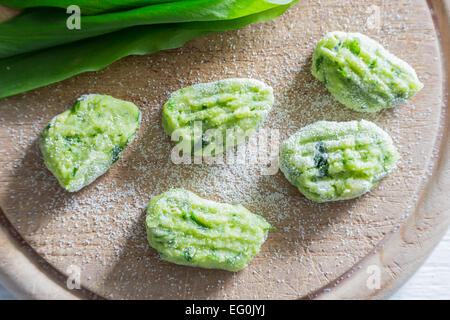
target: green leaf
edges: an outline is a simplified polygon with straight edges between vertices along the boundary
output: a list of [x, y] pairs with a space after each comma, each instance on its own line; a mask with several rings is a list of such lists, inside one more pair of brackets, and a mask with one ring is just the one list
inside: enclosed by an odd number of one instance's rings
[[152, 4], [174, 2], [184, 0], [77, 0], [75, 4], [73, 0], [0, 0], [0, 4], [16, 8], [48, 7], [66, 8], [74, 4], [79, 6], [82, 14], [94, 14], [116, 10], [126, 9], [144, 6]]
[[189, 0], [157, 4], [116, 12], [80, 17], [80, 29], [69, 29], [66, 24], [67, 20], [70, 16], [66, 11], [56, 8], [37, 8], [25, 11], [21, 14], [5, 22], [0, 25], [0, 59], [18, 54], [38, 50], [97, 36], [124, 29], [130, 27], [144, 25], [204, 21], [231, 20], [271, 9], [280, 6], [261, 0]]
[[118, 161], [122, 152], [124, 148], [122, 146], [118, 145], [116, 145], [111, 151], [111, 162], [112, 164]]
[[352, 53], [358, 56], [360, 53], [360, 44], [359, 39], [355, 39], [349, 43], [349, 48]]
[[315, 167], [319, 169], [319, 172], [318, 177], [321, 178], [325, 176], [326, 176], [328, 169], [328, 155], [327, 150], [322, 141], [319, 141], [315, 146], [314, 159], [314, 163]]
[[42, 50], [0, 59], [0, 98], [8, 96], [57, 82], [83, 72], [100, 70], [118, 59], [130, 55], [140, 55], [153, 53], [161, 50], [177, 48], [189, 40], [202, 35], [241, 28], [251, 23], [269, 20], [281, 15], [290, 5], [284, 5], [252, 15], [232, 20], [170, 24], [133, 27], [93, 38], [82, 40], [72, 44], [62, 45]]

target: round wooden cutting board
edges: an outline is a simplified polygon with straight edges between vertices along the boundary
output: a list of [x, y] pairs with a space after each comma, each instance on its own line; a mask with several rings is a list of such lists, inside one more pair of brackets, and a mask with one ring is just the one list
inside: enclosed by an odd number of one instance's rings
[[[48, 298], [171, 299], [223, 299], [380, 298], [388, 296], [417, 268], [440, 238], [449, 224], [450, 150], [448, 131], [449, 118], [447, 97], [450, 54], [449, 1], [380, 1], [302, 0], [278, 19], [248, 26], [240, 30], [207, 36], [191, 41], [181, 48], [144, 56], [127, 57], [98, 72], [85, 73], [56, 84], [0, 100], [0, 281], [19, 297]], [[173, 145], [161, 128], [161, 110], [170, 92], [188, 85], [233, 77], [248, 77], [262, 80], [274, 87], [276, 102], [262, 130], [277, 129], [282, 140], [305, 125], [320, 120], [348, 120], [364, 118], [375, 122], [391, 134], [402, 155], [398, 170], [385, 179], [371, 192], [355, 200], [317, 204], [306, 199], [288, 182], [280, 171], [272, 175], [262, 175], [260, 164], [251, 162], [216, 164], [173, 164], [170, 155]], [[259, 255], [254, 258], [246, 269], [236, 273], [179, 266], [162, 261], [147, 243], [144, 224], [145, 208], [152, 197], [172, 187], [184, 187], [208, 199], [241, 204], [264, 217], [277, 229], [271, 232]], [[51, 118], [69, 108], [78, 97], [88, 93], [101, 93], [132, 101], [142, 109], [143, 120], [137, 137], [118, 163], [94, 183], [76, 193], [65, 192], [45, 167], [37, 143], [38, 134]], [[340, 106], [311, 74], [311, 54], [323, 33], [336, 30], [361, 32], [371, 36], [414, 67], [425, 87], [406, 104], [375, 114], [358, 113]], [[255, 150], [251, 140], [236, 149], [250, 154]], [[67, 286], [80, 276], [82, 288], [70, 290]]]

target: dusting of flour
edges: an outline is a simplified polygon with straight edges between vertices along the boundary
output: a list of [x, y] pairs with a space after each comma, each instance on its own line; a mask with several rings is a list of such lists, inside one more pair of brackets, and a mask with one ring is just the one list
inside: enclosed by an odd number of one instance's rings
[[[436, 154], [437, 129], [443, 121], [440, 117], [439, 90], [428, 84], [438, 81], [439, 53], [431, 50], [422, 53], [421, 48], [436, 41], [432, 24], [411, 19], [416, 1], [405, 1], [396, 5], [382, 1], [361, 1], [357, 3], [346, 1], [305, 1], [293, 6], [283, 17], [239, 30], [195, 39], [182, 48], [147, 56], [126, 58], [99, 72], [83, 74], [51, 86], [2, 100], [0, 104], [1, 148], [1, 205], [8, 219], [24, 239], [59, 272], [66, 274], [70, 265], [80, 266], [82, 286], [100, 296], [110, 298], [242, 298], [294, 298], [306, 295], [334, 280], [372, 250], [387, 233], [396, 229], [414, 208], [429, 165]], [[279, 172], [274, 175], [261, 175], [261, 164], [208, 164], [174, 165], [169, 157], [173, 144], [160, 127], [162, 106], [171, 92], [187, 85], [233, 77], [247, 77], [262, 80], [274, 88], [276, 102], [262, 129], [279, 129], [281, 141], [303, 126], [318, 120], [344, 121], [364, 118], [375, 122], [391, 134], [402, 156], [397, 172], [388, 177], [372, 192], [356, 200], [334, 203], [316, 204], [304, 198]], [[278, 229], [271, 232], [260, 254], [240, 273], [182, 267], [165, 262], [147, 245], [144, 222], [145, 208], [152, 197], [174, 187], [186, 188], [206, 198], [229, 203], [238, 203], [263, 216]], [[66, 109], [81, 95], [97, 92], [132, 101], [141, 108], [143, 116], [138, 135], [121, 159], [110, 171], [91, 185], [76, 193], [66, 193], [44, 166], [37, 144], [38, 133], [52, 117]], [[311, 55], [322, 33], [336, 30], [367, 33], [414, 66], [425, 87], [418, 97], [401, 106], [375, 114], [362, 114], [343, 108], [310, 73]], [[380, 8], [382, 25], [377, 29], [367, 28], [368, 9], [372, 4]], [[250, 141], [237, 147], [236, 151], [252, 155], [257, 148]], [[402, 48], [407, 37], [409, 50]]]

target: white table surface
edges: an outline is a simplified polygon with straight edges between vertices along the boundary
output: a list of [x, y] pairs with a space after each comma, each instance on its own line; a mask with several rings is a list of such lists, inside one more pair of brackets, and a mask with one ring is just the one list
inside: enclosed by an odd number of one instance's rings
[[[411, 299], [450, 299], [450, 230], [449, 230], [421, 268], [410, 278], [408, 282], [397, 291], [391, 298], [400, 300]], [[9, 299], [14, 299], [14, 297], [4, 288], [0, 284], [0, 300]]]
[[450, 299], [450, 228], [444, 237], [421, 267], [395, 294], [391, 296], [391, 299], [397, 299], [401, 300], [410, 299]]

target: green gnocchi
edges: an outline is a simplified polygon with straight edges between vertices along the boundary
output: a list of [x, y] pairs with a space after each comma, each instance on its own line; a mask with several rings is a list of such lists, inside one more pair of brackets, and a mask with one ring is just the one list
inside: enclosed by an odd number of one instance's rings
[[395, 56], [384, 48], [377, 42], [364, 35], [358, 33], [330, 32], [321, 39], [313, 55], [312, 74], [325, 85], [331, 94], [340, 102], [349, 108], [362, 112], [373, 112], [392, 107], [407, 100], [423, 88], [423, 84], [419, 80], [414, 70], [409, 64]]
[[360, 196], [377, 186], [378, 182], [395, 169], [399, 155], [390, 136], [382, 129], [370, 121], [362, 120], [358, 121], [341, 122], [319, 121], [303, 128], [282, 143], [280, 150], [280, 169], [291, 183], [297, 187], [299, 191], [309, 199], [316, 202], [321, 202], [343, 200], [355, 198]]
[[162, 119], [162, 125], [166, 133], [176, 141], [178, 147], [184, 152], [196, 155], [213, 155], [218, 154], [246, 140], [259, 129], [269, 112], [274, 102], [273, 89], [260, 81], [252, 79], [226, 79], [215, 82], [198, 84], [175, 91], [169, 98], [163, 108]]
[[139, 108], [131, 102], [121, 100], [105, 95], [92, 94], [80, 97], [72, 108], [54, 117], [47, 125], [41, 133], [39, 141], [39, 146], [44, 158], [44, 163], [57, 179], [62, 187], [70, 192], [75, 192], [88, 185], [106, 172], [120, 157], [125, 147], [133, 140], [140, 123], [141, 115]]
[[259, 253], [260, 248], [266, 239], [269, 230], [273, 229], [265, 219], [252, 213], [241, 205], [235, 205], [220, 203], [204, 199], [189, 191], [182, 189], [173, 189], [151, 199], [146, 212], [146, 222], [147, 236], [149, 243], [160, 255], [162, 259], [174, 263], [183, 265], [214, 269], [221, 269], [231, 271], [237, 271], [243, 269], [255, 255]]

